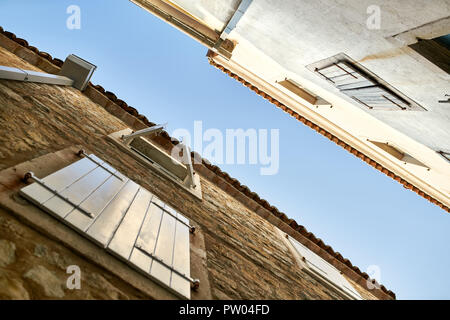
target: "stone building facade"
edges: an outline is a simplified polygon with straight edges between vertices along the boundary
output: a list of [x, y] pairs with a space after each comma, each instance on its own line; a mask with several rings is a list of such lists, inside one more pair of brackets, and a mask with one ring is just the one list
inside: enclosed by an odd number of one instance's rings
[[[177, 293], [132, 267], [21, 196], [18, 192], [31, 183], [23, 179], [25, 173], [31, 171], [39, 178], [43, 178], [80, 160], [81, 149], [102, 159], [184, 216], [195, 229], [189, 236], [190, 275], [201, 283], [198, 288], [190, 291], [190, 299], [344, 299], [339, 291], [305, 270], [284, 237], [285, 233], [338, 270], [363, 299], [395, 299], [395, 295], [383, 286], [376, 283], [340, 254], [239, 182], [205, 160], [200, 164], [194, 164], [195, 173], [200, 177], [201, 195], [200, 199], [122, 150], [108, 139], [108, 135], [126, 129], [139, 130], [155, 125], [112, 93], [90, 83], [84, 92], [71, 87], [0, 79], [0, 228], [0, 299], [180, 299]], [[0, 65], [54, 74], [59, 72], [63, 62], [31, 46], [11, 33], [0, 29]], [[163, 132], [150, 138], [151, 142], [168, 153], [178, 143]], [[81, 271], [81, 289], [69, 289], [67, 267], [77, 265]]]

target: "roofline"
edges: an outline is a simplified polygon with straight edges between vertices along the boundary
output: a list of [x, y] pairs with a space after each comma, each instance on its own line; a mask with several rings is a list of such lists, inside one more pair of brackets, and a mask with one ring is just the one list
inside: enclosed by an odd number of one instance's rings
[[233, 42], [227, 39], [223, 40], [220, 39], [221, 31], [215, 30], [211, 28], [198, 19], [170, 1], [166, 2], [162, 0], [129, 0], [129, 1], [159, 18], [210, 49], [216, 48], [219, 53], [228, 58], [230, 58], [235, 46]]
[[[241, 184], [238, 180], [233, 178], [217, 166], [213, 165], [207, 160], [202, 158], [202, 165], [194, 165], [206, 178], [252, 210], [267, 221], [300, 241], [321, 257], [331, 263], [346, 275], [361, 286], [369, 280], [376, 287], [368, 292], [380, 299], [396, 299], [395, 293], [370, 278], [368, 274], [362, 271], [339, 253], [334, 251], [332, 247], [326, 244], [303, 226], [298, 224], [295, 220], [288, 218], [286, 214], [280, 211], [266, 200], [259, 197], [257, 193], [253, 192], [246, 186]], [[114, 93], [107, 91], [100, 85], [94, 85], [90, 82], [87, 88], [83, 93], [94, 102], [103, 107], [111, 114], [123, 121], [132, 128], [140, 129], [156, 125], [152, 122], [124, 101], [118, 98]], [[26, 40], [16, 37], [13, 33], [6, 31], [0, 26], [0, 45], [29, 63], [47, 72], [57, 74], [63, 64], [62, 60], [53, 57], [48, 53], [39, 51], [36, 47], [30, 46]], [[177, 139], [172, 138], [165, 130], [156, 138], [161, 138], [163, 147], [170, 148], [180, 143]], [[191, 152], [192, 159], [199, 159], [200, 155]], [[253, 86], [241, 78], [246, 86]], [[260, 95], [269, 96], [258, 90]]]
[[[206, 46], [209, 50], [207, 55], [212, 65], [239, 81], [295, 118], [318, 132], [375, 168], [403, 185], [406, 189], [410, 189], [432, 203], [438, 206], [450, 214], [450, 205], [444, 200], [439, 200], [447, 198], [441, 191], [428, 184], [408, 171], [402, 168], [391, 168], [394, 164], [385, 157], [380, 154], [378, 161], [367, 155], [367, 150], [363, 150], [361, 143], [354, 138], [350, 141], [343, 141], [343, 130], [339, 128], [341, 132], [330, 132], [331, 128], [327, 128], [324, 124], [312, 119], [308, 119], [291, 108], [282, 103], [278, 97], [274, 97], [272, 93], [262, 90], [259, 85], [251, 82], [257, 82], [245, 75], [231, 65], [236, 64], [236, 62], [229, 60], [236, 45], [229, 40], [218, 49], [218, 54], [213, 51], [214, 46], [220, 39], [220, 31], [212, 29], [201, 21], [173, 3], [162, 0], [128, 0], [131, 2], [154, 15]], [[332, 125], [336, 126], [329, 122], [328, 127]], [[372, 149], [373, 154], [378, 152]], [[349, 133], [345, 132], [348, 139]], [[397, 169], [395, 174], [392, 169]], [[385, 163], [379, 163], [383, 159]], [[403, 174], [398, 172], [403, 170]], [[391, 166], [390, 170], [387, 165]]]

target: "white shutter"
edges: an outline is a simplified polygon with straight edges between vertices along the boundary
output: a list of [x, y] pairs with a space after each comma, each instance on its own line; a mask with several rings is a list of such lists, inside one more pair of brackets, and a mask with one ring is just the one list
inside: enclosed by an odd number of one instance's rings
[[293, 238], [291, 237], [287, 237], [295, 249], [299, 254], [302, 258], [307, 267], [306, 271], [310, 271], [310, 274], [315, 277], [319, 277], [333, 287], [344, 293], [348, 297], [355, 299], [361, 300], [362, 298], [360, 295], [353, 287], [344, 277], [339, 270], [313, 252]]
[[21, 189], [20, 194], [107, 250], [151, 278], [171, 289], [183, 297], [189, 299], [191, 286], [190, 269], [190, 257], [189, 220], [164, 203], [148, 191], [124, 176], [100, 159], [93, 155], [89, 155], [90, 159], [86, 157], [56, 172]]
[[364, 75], [350, 64], [345, 62], [339, 62], [315, 71], [332, 83], [343, 93], [369, 108], [371, 109], [388, 110], [393, 109], [395, 110], [406, 109], [411, 106], [397, 95], [390, 92], [373, 80]]
[[344, 62], [337, 63], [316, 71], [323, 76], [333, 83], [338, 89], [342, 90], [355, 88], [366, 87], [376, 85], [376, 83], [362, 75], [348, 64]]

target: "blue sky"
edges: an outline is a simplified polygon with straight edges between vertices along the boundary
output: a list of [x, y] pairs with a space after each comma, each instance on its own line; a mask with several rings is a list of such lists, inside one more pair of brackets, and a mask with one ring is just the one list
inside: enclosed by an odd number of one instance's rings
[[[376, 170], [275, 107], [239, 83], [209, 65], [205, 56], [207, 49], [172, 27], [126, 0], [57, 0], [0, 0], [0, 26], [27, 40], [30, 44], [63, 60], [69, 54], [74, 53], [98, 66], [92, 80], [93, 84], [100, 84], [156, 123], [169, 122], [168, 132], [181, 127], [192, 131], [194, 120], [202, 120], [204, 129], [217, 128], [224, 132], [228, 128], [280, 129], [280, 169], [278, 174], [271, 176], [260, 176], [259, 166], [243, 165], [221, 165], [224, 170], [304, 226], [364, 271], [371, 265], [379, 265], [381, 272], [381, 283], [396, 293], [399, 299], [449, 299], [450, 278], [447, 274], [450, 267], [449, 245], [450, 241], [450, 215]], [[67, 7], [73, 3], [81, 7], [81, 30], [66, 29]]]

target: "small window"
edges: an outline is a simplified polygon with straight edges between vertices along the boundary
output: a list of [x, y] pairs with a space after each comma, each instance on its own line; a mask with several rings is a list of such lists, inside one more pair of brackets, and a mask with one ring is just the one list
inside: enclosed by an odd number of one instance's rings
[[335, 291], [346, 299], [357, 300], [361, 300], [363, 299], [356, 289], [348, 282], [339, 270], [293, 238], [287, 235], [284, 236], [288, 239], [288, 242], [296, 255], [299, 263], [303, 270], [311, 276]]
[[311, 64], [305, 67], [326, 80], [335, 87], [358, 103], [358, 105], [366, 109], [374, 110], [395, 111], [405, 110], [408, 111], [425, 111], [427, 110], [412, 99], [408, 97], [388, 83], [344, 53], [340, 53], [336, 55]]
[[171, 180], [198, 198], [202, 199], [201, 185], [199, 175], [194, 172], [193, 166], [191, 161], [190, 152], [188, 147], [180, 144], [177, 149], [183, 153], [181, 159], [176, 159], [146, 138], [150, 135], [156, 134], [165, 127], [160, 125], [134, 132], [130, 129], [126, 129], [109, 135], [107, 138], [117, 145], [122, 151], [126, 152], [137, 160], [155, 171], [161, 175]]
[[429, 169], [429, 167], [424, 164], [407, 153], [387, 142], [383, 142], [373, 141], [369, 140], [370, 142], [379, 148], [388, 153], [395, 158], [405, 163], [406, 164], [407, 163], [416, 165]]
[[408, 46], [450, 75], [450, 34], [447, 35], [428, 40], [424, 39], [420, 39], [415, 43]]
[[318, 68], [314, 71], [330, 82], [342, 92], [356, 101], [369, 109], [388, 110], [406, 110], [410, 107], [410, 103], [384, 86], [380, 84], [369, 76], [346, 61], [341, 61], [322, 68]]
[[198, 285], [198, 281], [190, 278], [190, 232], [195, 230], [190, 225], [189, 220], [143, 188], [94, 155], [85, 154], [84, 158], [42, 179], [37, 178], [31, 173], [27, 174], [34, 182], [20, 190], [20, 195], [49, 213], [145, 275], [166, 287], [181, 297], [189, 299], [191, 284]]
[[285, 79], [285, 80], [277, 82], [279, 84], [285, 88], [311, 104], [317, 106], [331, 106], [331, 104], [320, 97], [317, 96], [311, 92], [302, 87], [294, 81], [289, 79]]

